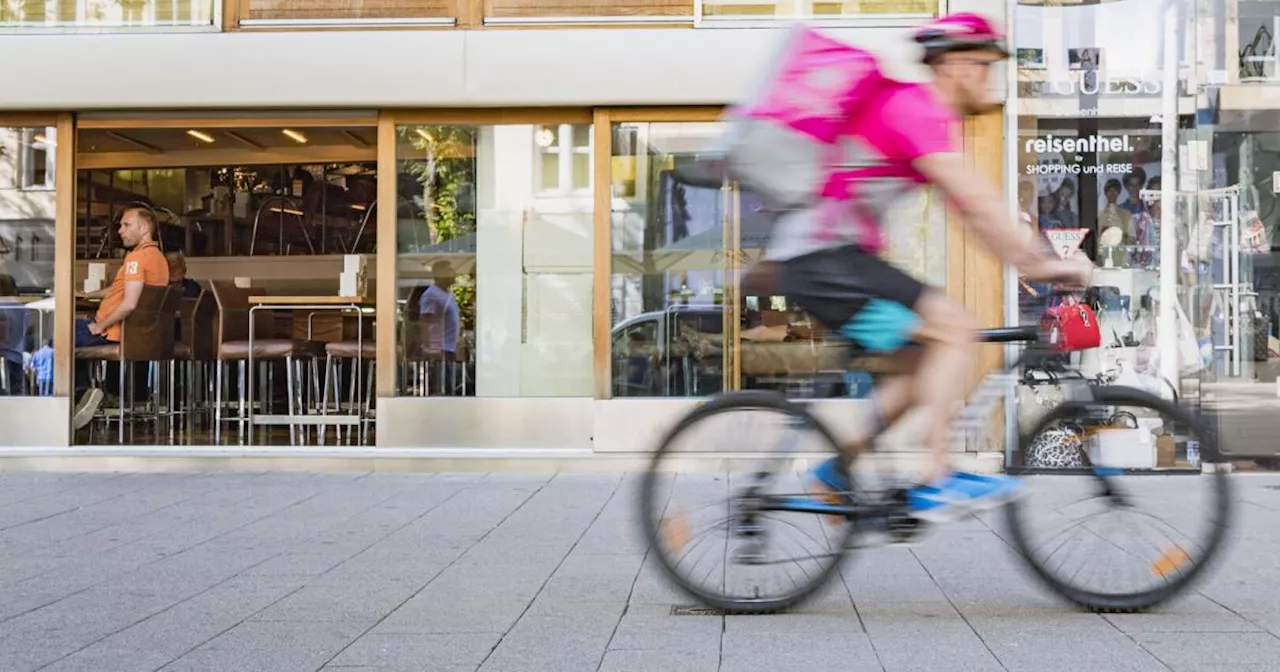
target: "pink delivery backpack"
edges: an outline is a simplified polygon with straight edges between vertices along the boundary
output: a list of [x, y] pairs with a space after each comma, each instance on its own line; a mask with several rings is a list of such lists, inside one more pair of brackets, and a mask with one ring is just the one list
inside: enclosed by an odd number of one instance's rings
[[874, 54], [828, 37], [808, 26], [798, 25], [789, 31], [767, 74], [747, 100], [729, 109], [724, 118], [729, 127], [721, 146], [727, 174], [744, 188], [782, 206], [802, 206], [816, 201], [831, 174], [844, 163], [845, 149], [842, 143], [857, 108], [892, 83], [881, 71]]

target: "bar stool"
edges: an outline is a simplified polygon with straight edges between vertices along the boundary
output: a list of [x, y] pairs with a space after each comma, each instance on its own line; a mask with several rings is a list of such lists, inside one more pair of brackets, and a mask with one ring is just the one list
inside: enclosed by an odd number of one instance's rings
[[[159, 420], [162, 416], [168, 418], [168, 443], [173, 445], [177, 413], [175, 408], [177, 362], [183, 358], [179, 356], [176, 329], [185, 297], [179, 287], [170, 286], [167, 291], [157, 321], [166, 345], [166, 358], [151, 361], [149, 371], [152, 383], [151, 390], [152, 407], [157, 419], [157, 435], [159, 431]], [[162, 398], [167, 400], [162, 413], [160, 401]]]
[[[238, 382], [239, 392], [237, 422], [239, 427], [238, 436], [242, 443], [249, 434], [246, 404], [252, 402], [251, 391], [247, 390], [247, 363], [250, 352], [248, 337], [250, 313], [249, 292], [228, 281], [211, 281], [209, 287], [214, 297], [217, 309], [214, 349], [215, 372], [214, 441], [220, 444], [223, 419], [223, 394], [229, 392], [226, 370], [233, 362], [238, 364]], [[286, 368], [286, 385], [289, 414], [293, 416], [298, 398], [295, 392], [300, 386], [294, 364], [296, 359], [318, 356], [318, 349], [306, 342], [277, 338], [257, 338], [256, 334], [264, 331], [255, 327], [252, 358], [266, 368], [275, 363], [283, 363]], [[271, 398], [264, 391], [270, 381], [269, 376], [259, 376], [264, 392], [256, 404], [265, 409]], [[296, 442], [296, 425], [290, 425], [291, 442]], [[263, 313], [267, 325], [274, 321], [269, 313]], [[267, 335], [274, 335], [274, 330], [268, 330]]]
[[[136, 307], [121, 324], [121, 339], [119, 343], [76, 348], [74, 354], [76, 359], [93, 361], [98, 363], [115, 362], [119, 363], [118, 396], [118, 442], [123, 445], [125, 438], [125, 419], [126, 411], [132, 412], [133, 374], [129, 363], [165, 361], [173, 359], [173, 319], [163, 319], [169, 287], [145, 285]], [[98, 376], [98, 382], [103, 384], [105, 376]], [[153, 386], [153, 401], [157, 391]], [[153, 374], [152, 383], [158, 382]]]
[[180, 328], [174, 346], [175, 363], [180, 381], [181, 396], [177, 402], [181, 407], [170, 412], [183, 419], [182, 425], [188, 442], [194, 442], [195, 430], [204, 410], [208, 407], [210, 379], [207, 367], [214, 359], [214, 324], [216, 317], [215, 301], [211, 292], [203, 287], [201, 293], [193, 298], [181, 294], [182, 289], [174, 288], [181, 296], [177, 319]]
[[[372, 339], [362, 341], [341, 341], [328, 343], [325, 347], [326, 354], [321, 413], [328, 414], [331, 389], [334, 406], [339, 413], [343, 411], [340, 395], [340, 390], [343, 378], [343, 361], [351, 361], [348, 406], [358, 415], [359, 445], [366, 445], [368, 436], [368, 427], [373, 421], [375, 411], [373, 407], [376, 351], [376, 344]], [[363, 403], [357, 396], [360, 384], [357, 368], [362, 369], [365, 377]], [[336, 439], [341, 440], [341, 425], [335, 429]], [[324, 431], [322, 427], [320, 437], [323, 444]], [[355, 366], [356, 361], [360, 361], [360, 367]], [[348, 444], [351, 437], [348, 432]]]

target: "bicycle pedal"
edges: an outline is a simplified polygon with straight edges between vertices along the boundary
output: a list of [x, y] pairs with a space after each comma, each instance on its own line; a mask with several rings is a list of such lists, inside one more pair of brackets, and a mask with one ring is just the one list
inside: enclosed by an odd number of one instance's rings
[[928, 526], [928, 522], [908, 514], [907, 515], [891, 517], [887, 524], [887, 530], [892, 543], [905, 543], [915, 540]]

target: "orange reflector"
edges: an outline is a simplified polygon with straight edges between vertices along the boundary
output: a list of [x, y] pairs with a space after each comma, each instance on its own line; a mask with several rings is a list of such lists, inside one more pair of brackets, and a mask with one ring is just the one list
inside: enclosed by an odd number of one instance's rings
[[1175, 544], [1154, 561], [1152, 565], [1152, 570], [1157, 576], [1164, 577], [1177, 571], [1189, 563], [1191, 559], [1188, 553], [1179, 546]]
[[660, 532], [669, 548], [674, 552], [678, 552], [687, 544], [689, 537], [689, 531], [687, 521], [683, 514], [678, 514], [674, 517], [670, 518], [664, 518], [660, 524]]
[[[820, 485], [815, 487], [816, 493], [816, 498], [824, 503], [834, 506], [844, 506], [846, 503], [842, 497]], [[828, 525], [834, 527], [841, 525], [845, 522], [845, 517], [838, 515], [824, 515], [823, 518]]]

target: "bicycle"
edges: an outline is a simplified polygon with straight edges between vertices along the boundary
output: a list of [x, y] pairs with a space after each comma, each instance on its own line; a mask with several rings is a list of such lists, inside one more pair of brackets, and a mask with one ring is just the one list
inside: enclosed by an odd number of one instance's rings
[[[724, 394], [699, 405], [664, 436], [641, 481], [640, 499], [642, 531], [664, 572], [686, 595], [729, 614], [774, 613], [804, 603], [831, 579], [851, 550], [884, 543], [899, 544], [917, 541], [928, 526], [910, 515], [903, 482], [877, 488], [873, 478], [858, 472], [856, 459], [839, 450], [835, 435], [811, 411], [810, 405], [767, 391], [739, 391]], [[1101, 612], [1136, 612], [1156, 607], [1186, 590], [1220, 554], [1231, 513], [1230, 482], [1224, 469], [1190, 475], [1209, 487], [1209, 503], [1189, 513], [1209, 520], [1203, 545], [1173, 541], [1146, 559], [1156, 585], [1119, 591], [1090, 588], [1084, 568], [1067, 577], [1034, 547], [1032, 534], [1045, 524], [1033, 521], [1027, 494], [1004, 505], [1011, 545], [1032, 574], [1052, 592], [1086, 609]], [[1094, 385], [1082, 376], [1066, 383], [1063, 402], [1047, 412], [1020, 440], [1018, 450], [1023, 456], [1039, 435], [1078, 426], [1108, 431], [1107, 418], [1131, 417], [1141, 439], [1142, 426], [1155, 427], [1152, 412], [1170, 418], [1170, 435], [1196, 435], [1204, 463], [1224, 462], [1214, 437], [1196, 415], [1175, 403], [1137, 388]], [[781, 416], [782, 439], [771, 456], [741, 451], [705, 454], [749, 469], [720, 481], [679, 466], [675, 449], [692, 430], [737, 411], [763, 411]], [[989, 329], [978, 333], [983, 343], [1023, 343], [1027, 346], [1013, 364], [983, 379], [953, 423], [953, 438], [982, 427], [1003, 397], [1021, 379], [1014, 372], [1023, 366], [1038, 366], [1060, 354], [1037, 326]], [[708, 497], [713, 488], [727, 489], [728, 501], [714, 503], [728, 508], [712, 529], [723, 527], [726, 533], [722, 554], [726, 568], [724, 581], [709, 586], [696, 582], [693, 569], [681, 570], [672, 554], [688, 546], [693, 532], [684, 509]], [[1168, 487], [1164, 480], [1140, 477], [1133, 470], [1090, 463], [1088, 451], [1080, 444], [1083, 481], [1077, 475], [1048, 477], [1071, 479], [1066, 485], [1082, 484], [1107, 506], [1120, 512], [1130, 509], [1146, 488]], [[833, 497], [804, 492], [766, 493], [766, 488], [779, 481], [798, 480], [811, 467], [834, 454], [854, 476], [852, 490]], [[778, 533], [767, 525], [782, 514], [800, 514], [804, 524], [780, 526], [781, 533], [820, 529], [828, 544], [825, 552], [792, 559], [767, 560], [766, 543]], [[801, 565], [803, 578], [796, 586], [778, 594], [763, 594], [760, 589], [730, 594], [728, 567], [769, 571], [787, 564]], [[1082, 500], [1070, 502], [1054, 513], [1072, 522], [1067, 531], [1081, 528], [1092, 536], [1102, 537], [1088, 517], [1077, 523], [1065, 512], [1087, 510]], [[799, 451], [799, 433], [808, 429], [816, 435], [817, 450]], [[663, 481], [672, 480], [672, 493], [664, 499], [657, 494]], [[1138, 413], [1116, 413], [1119, 406], [1138, 408]], [[679, 492], [677, 484], [690, 480], [693, 486]], [[1124, 551], [1140, 563], [1145, 559]], [[1119, 568], [1118, 562], [1100, 569]]]

